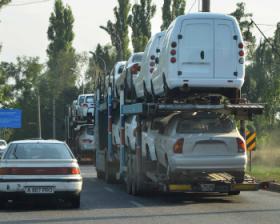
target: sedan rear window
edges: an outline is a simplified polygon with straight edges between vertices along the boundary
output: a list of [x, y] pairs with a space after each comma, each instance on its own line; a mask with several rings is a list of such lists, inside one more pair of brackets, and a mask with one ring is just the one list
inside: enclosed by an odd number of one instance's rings
[[14, 144], [11, 144], [5, 157], [5, 159], [73, 159], [72, 155], [66, 145], [59, 143], [18, 143]]
[[229, 119], [223, 119], [217, 118], [215, 119], [182, 119], [178, 121], [177, 126], [177, 133], [227, 133], [232, 131], [235, 127], [234, 123]]
[[92, 127], [87, 127], [87, 134], [90, 135], [94, 135], [94, 128]]
[[87, 96], [86, 99], [86, 103], [93, 103], [94, 101], [94, 97], [92, 96]]

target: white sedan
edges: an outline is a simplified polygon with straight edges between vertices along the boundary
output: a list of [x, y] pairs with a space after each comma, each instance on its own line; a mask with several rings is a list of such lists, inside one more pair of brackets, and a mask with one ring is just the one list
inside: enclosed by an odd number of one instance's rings
[[237, 129], [232, 120], [225, 116], [214, 113], [175, 113], [161, 120], [161, 126], [159, 129], [159, 133], [156, 138], [156, 150], [158, 159], [161, 165], [173, 175], [201, 172], [205, 173], [222, 172], [228, 173], [235, 177], [236, 182], [243, 182], [245, 169], [247, 160], [246, 153], [246, 145], [244, 140]]
[[70, 202], [73, 208], [80, 208], [80, 195], [82, 188], [82, 179], [77, 161], [73, 155], [69, 147], [63, 142], [52, 140], [23, 140], [21, 141], [15, 141], [10, 143], [2, 158], [0, 165], [0, 202], [2, 205], [8, 200], [22, 199], [32, 197], [42, 197], [62, 199]]

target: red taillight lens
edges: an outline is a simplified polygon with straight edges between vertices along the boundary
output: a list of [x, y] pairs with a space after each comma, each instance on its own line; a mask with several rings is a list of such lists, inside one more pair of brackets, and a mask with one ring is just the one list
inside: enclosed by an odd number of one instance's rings
[[155, 62], [151, 61], [150, 64], [151, 67], [155, 66]]
[[173, 48], [170, 52], [171, 55], [176, 55], [176, 50], [174, 49]]
[[1, 168], [0, 171], [0, 175], [63, 175], [76, 174], [80, 174], [79, 168], [73, 167], [67, 168], [69, 167], [54, 167], [50, 168], [46, 167], [25, 167], [27, 168], [19, 167], [14, 167], [12, 168]]
[[236, 138], [237, 145], [238, 147], [238, 151], [239, 153], [243, 153], [246, 152], [246, 146], [245, 142], [241, 139], [240, 138]]
[[131, 67], [130, 72], [131, 70], [131, 74], [137, 74], [140, 70], [140, 66], [137, 64], [135, 64]]
[[155, 60], [155, 55], [153, 55], [149, 58], [151, 58], [151, 60]]
[[239, 56], [243, 57], [244, 55], [244, 51], [242, 50], [240, 51], [239, 52]]
[[242, 49], [244, 48], [244, 44], [240, 42], [238, 46], [241, 50]]
[[151, 68], [150, 71], [150, 73], [153, 73], [154, 69], [155, 68]]
[[171, 45], [172, 48], [176, 48], [177, 47], [177, 43], [176, 42], [172, 42]]
[[74, 168], [71, 168], [71, 173], [72, 175], [76, 175], [80, 174], [80, 169], [76, 167], [72, 167]]
[[179, 138], [173, 146], [173, 152], [177, 154], [184, 152], [183, 151], [184, 140], [182, 137], [180, 140]]
[[173, 56], [170, 60], [171, 63], [176, 63], [176, 58], [174, 57]]

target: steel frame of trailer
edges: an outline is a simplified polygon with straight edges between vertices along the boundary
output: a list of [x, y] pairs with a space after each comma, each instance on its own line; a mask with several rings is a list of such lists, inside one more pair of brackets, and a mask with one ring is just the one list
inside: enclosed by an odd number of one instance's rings
[[[114, 153], [112, 142], [112, 130], [113, 108], [116, 103], [113, 99], [111, 89], [109, 86], [107, 97], [107, 101], [100, 105], [100, 93], [99, 89], [97, 90], [96, 113], [95, 121], [96, 129], [95, 133], [98, 138], [96, 153], [96, 162], [97, 172], [104, 174], [106, 171], [106, 164], [114, 162], [114, 160], [118, 160], [119, 164], [118, 171], [115, 177], [120, 180], [128, 181], [126, 174], [128, 169], [127, 168], [126, 159], [129, 157], [126, 155], [125, 142], [125, 117], [131, 115], [137, 115], [136, 142], [136, 148], [134, 154], [136, 162], [136, 187], [140, 192], [144, 182], [143, 178], [153, 180], [149, 177], [148, 172], [144, 171], [143, 167], [141, 143], [141, 129], [142, 131], [141, 122], [145, 117], [154, 116], [159, 113], [166, 114], [178, 111], [185, 111], [194, 112], [203, 111], [216, 112], [234, 115], [236, 120], [240, 120], [240, 130], [245, 140], [246, 139], [245, 130], [245, 120], [251, 120], [254, 115], [262, 114], [264, 107], [258, 104], [250, 104], [246, 103], [242, 104], [197, 104], [175, 103], [171, 104], [165, 103], [135, 103], [125, 104], [125, 99], [124, 90], [121, 90], [120, 95], [119, 107], [120, 125], [120, 140], [119, 153]], [[258, 186], [253, 178], [249, 177], [242, 183], [237, 184], [232, 181], [232, 177], [219, 174], [212, 176], [212, 181], [209, 181], [205, 184], [217, 183], [228, 191], [253, 190], [258, 190]], [[107, 153], [101, 152], [99, 142], [100, 138], [98, 130], [99, 126], [99, 112], [101, 111], [107, 113], [108, 122], [107, 123], [108, 128], [107, 143], [107, 147], [105, 147], [104, 152], [107, 148]], [[161, 183], [154, 181], [164, 191], [170, 191], [199, 192], [199, 190], [194, 183], [190, 182], [185, 184]], [[104, 160], [104, 162], [98, 161], [100, 159]], [[103, 158], [100, 158], [101, 154]]]

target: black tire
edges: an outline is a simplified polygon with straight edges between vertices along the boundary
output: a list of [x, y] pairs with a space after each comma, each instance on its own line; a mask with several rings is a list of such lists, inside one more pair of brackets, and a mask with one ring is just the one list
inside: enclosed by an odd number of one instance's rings
[[104, 179], [104, 173], [101, 171], [97, 170], [96, 173], [97, 171], [97, 178], [100, 179]]
[[231, 191], [227, 194], [231, 196], [238, 195], [240, 194], [240, 191]]
[[71, 207], [75, 209], [80, 208], [80, 194], [72, 197], [70, 203], [71, 201]]

